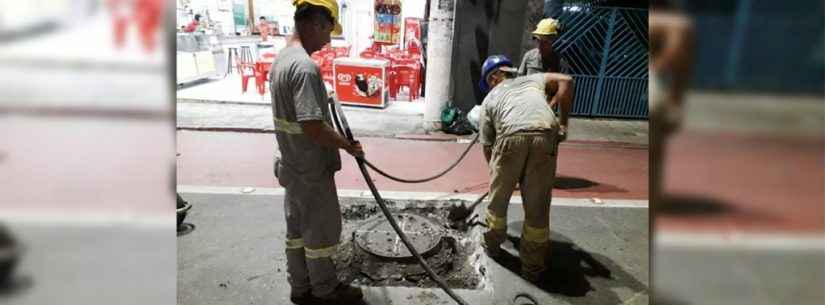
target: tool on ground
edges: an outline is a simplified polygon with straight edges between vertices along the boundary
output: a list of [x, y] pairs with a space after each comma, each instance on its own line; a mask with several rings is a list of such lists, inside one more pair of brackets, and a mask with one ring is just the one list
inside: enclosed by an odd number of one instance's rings
[[451, 227], [458, 227], [467, 225], [468, 220], [475, 210], [476, 207], [489, 195], [489, 191], [485, 193], [469, 206], [469, 207], [463, 204], [461, 205], [451, 207], [447, 218], [451, 221]]

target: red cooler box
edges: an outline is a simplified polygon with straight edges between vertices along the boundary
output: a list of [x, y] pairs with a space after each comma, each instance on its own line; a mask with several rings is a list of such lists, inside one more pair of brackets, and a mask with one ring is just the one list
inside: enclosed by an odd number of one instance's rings
[[388, 61], [381, 59], [345, 58], [338, 58], [333, 61], [334, 87], [339, 100], [342, 104], [384, 108], [387, 106], [388, 88]]

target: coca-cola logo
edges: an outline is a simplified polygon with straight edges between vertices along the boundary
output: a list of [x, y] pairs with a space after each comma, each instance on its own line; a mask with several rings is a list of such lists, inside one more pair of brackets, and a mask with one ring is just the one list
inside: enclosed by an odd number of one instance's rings
[[342, 82], [348, 82], [352, 80], [352, 75], [350, 74], [346, 74], [342, 73], [337, 75], [337, 79]]

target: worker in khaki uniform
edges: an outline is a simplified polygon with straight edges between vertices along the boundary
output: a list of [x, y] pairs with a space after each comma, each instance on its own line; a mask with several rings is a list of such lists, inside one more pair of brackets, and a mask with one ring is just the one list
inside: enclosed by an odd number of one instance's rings
[[[516, 184], [520, 184], [525, 218], [519, 250], [522, 264], [522, 277], [535, 283], [545, 269], [545, 256], [548, 246], [551, 193], [556, 167], [557, 144], [566, 138], [568, 115], [571, 108], [573, 93], [573, 79], [565, 74], [551, 73], [536, 74], [515, 78], [511, 76], [515, 71], [510, 60], [506, 56], [490, 56], [483, 64], [480, 85], [483, 91], [491, 90], [482, 103], [479, 117], [480, 139], [491, 170], [490, 193], [491, 201], [487, 209], [486, 222], [488, 230], [484, 235], [485, 249], [488, 255], [494, 258], [500, 255], [500, 246], [506, 239], [508, 205]], [[560, 105], [561, 118], [556, 117], [551, 105]]]
[[560, 24], [557, 19], [547, 18], [540, 21], [537, 26], [536, 30], [532, 32], [533, 36], [533, 40], [537, 42], [537, 47], [528, 51], [524, 54], [518, 70], [518, 75], [523, 76], [538, 73], [546, 73], [550, 72], [559, 73], [567, 73], [569, 70], [569, 66], [554, 49], [553, 46], [560, 33]]
[[341, 215], [333, 174], [341, 168], [339, 149], [343, 149], [353, 156], [363, 156], [363, 149], [359, 144], [350, 142], [333, 130], [328, 104], [330, 99], [323, 84], [318, 66], [313, 62], [309, 55], [329, 43], [331, 31], [340, 34], [342, 28], [338, 22], [338, 3], [334, 0], [295, 0], [296, 11], [294, 16], [296, 32], [288, 41], [274, 62], [270, 73], [273, 116], [280, 157], [275, 161], [275, 173], [280, 183], [286, 190], [284, 206], [287, 226], [286, 239], [287, 270], [291, 291], [291, 301], [296, 304], [360, 304], [362, 297], [360, 289], [339, 283], [332, 257], [340, 240], [342, 225]]

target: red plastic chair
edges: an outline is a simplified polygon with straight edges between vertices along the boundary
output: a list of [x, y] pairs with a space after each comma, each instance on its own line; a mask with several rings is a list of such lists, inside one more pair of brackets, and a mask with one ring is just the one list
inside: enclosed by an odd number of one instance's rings
[[266, 91], [266, 86], [268, 83], [268, 79], [269, 71], [271, 68], [272, 63], [260, 62], [255, 64], [255, 72], [256, 86], [258, 91], [260, 95], [264, 95]]
[[318, 53], [313, 53], [311, 56], [311, 58], [319, 67], [323, 65], [324, 59], [321, 55], [318, 55]]
[[366, 49], [376, 53], [380, 53], [381, 51], [382, 45], [380, 44], [373, 43]]
[[350, 48], [352, 48], [348, 46], [346, 47], [340, 47], [334, 48], [335, 57], [337, 58], [340, 57], [347, 57], [349, 56]]
[[411, 65], [409, 64], [398, 64], [400, 65], [395, 65], [391, 68], [390, 79], [390, 96], [394, 98], [397, 94], [401, 87], [407, 87], [409, 91], [409, 97], [411, 102], [420, 96], [421, 80], [420, 65], [416, 64]]
[[330, 62], [320, 66], [320, 69], [322, 80], [329, 83], [330, 85], [334, 84], [333, 67], [331, 60]]
[[267, 64], [247, 64], [243, 63], [239, 68], [241, 72], [242, 88], [242, 93], [246, 93], [248, 89], [249, 80], [254, 77], [255, 81], [255, 85], [257, 90], [260, 95], [264, 95], [266, 91], [266, 87], [268, 79], [268, 72], [269, 68], [262, 65], [269, 65]]
[[242, 81], [242, 93], [246, 93], [248, 86], [249, 79], [256, 78], [256, 87], [258, 83], [257, 77], [259, 73], [257, 71], [257, 67], [253, 64], [244, 63], [240, 63], [238, 67], [241, 75]]
[[406, 51], [410, 53], [411, 54], [416, 54], [420, 56], [422, 52], [421, 42], [416, 39], [412, 39], [407, 42], [406, 47]]
[[362, 58], [370, 59], [375, 58], [377, 54], [374, 52], [370, 50], [366, 50], [362, 52], [361, 52], [359, 56]]
[[336, 57], [336, 53], [332, 52], [327, 53], [323, 54], [324, 64], [327, 65], [331, 65], [333, 61]]

